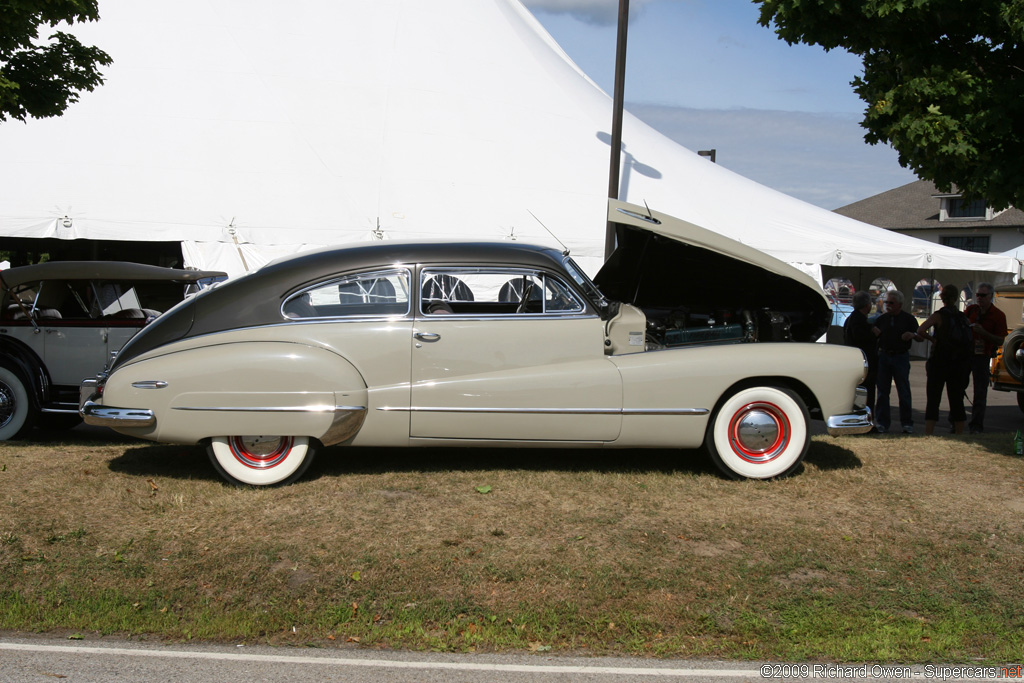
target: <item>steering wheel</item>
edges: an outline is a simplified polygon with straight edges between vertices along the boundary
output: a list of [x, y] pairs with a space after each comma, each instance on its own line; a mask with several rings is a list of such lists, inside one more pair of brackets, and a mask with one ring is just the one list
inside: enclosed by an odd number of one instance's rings
[[521, 300], [517, 306], [516, 313], [519, 314], [526, 312], [529, 302], [529, 298], [535, 286], [532, 282], [524, 289]]

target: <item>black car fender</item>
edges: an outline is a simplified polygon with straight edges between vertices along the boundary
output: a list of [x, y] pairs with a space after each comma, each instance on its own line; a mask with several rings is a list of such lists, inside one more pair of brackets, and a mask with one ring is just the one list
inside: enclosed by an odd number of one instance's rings
[[29, 347], [21, 341], [5, 335], [0, 335], [0, 365], [14, 373], [25, 383], [33, 402], [33, 407], [39, 411], [49, 398], [50, 388], [50, 380], [48, 372], [39, 356]]

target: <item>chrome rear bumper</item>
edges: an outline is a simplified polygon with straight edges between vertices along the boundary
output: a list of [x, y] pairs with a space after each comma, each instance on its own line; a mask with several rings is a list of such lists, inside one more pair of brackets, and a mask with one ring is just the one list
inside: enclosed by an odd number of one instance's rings
[[135, 409], [104, 406], [87, 399], [80, 407], [79, 412], [85, 422], [90, 425], [112, 427], [146, 427], [154, 425], [156, 421], [153, 412], [147, 409]]
[[97, 402], [101, 392], [101, 386], [105, 378], [102, 374], [99, 378], [92, 378], [84, 380], [80, 386], [79, 407], [78, 411], [85, 423], [96, 426], [102, 426], [115, 428], [138, 427], [148, 427], [154, 425], [156, 421], [153, 411], [146, 409], [136, 409], [105, 406]]

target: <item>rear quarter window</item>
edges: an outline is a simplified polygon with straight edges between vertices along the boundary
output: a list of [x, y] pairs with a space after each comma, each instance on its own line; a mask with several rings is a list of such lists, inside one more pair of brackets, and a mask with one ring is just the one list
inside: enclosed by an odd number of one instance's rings
[[295, 320], [358, 317], [387, 317], [408, 315], [410, 308], [409, 286], [410, 276], [407, 270], [395, 270], [364, 273], [337, 278], [303, 290], [289, 297], [282, 306], [282, 313], [286, 318]]

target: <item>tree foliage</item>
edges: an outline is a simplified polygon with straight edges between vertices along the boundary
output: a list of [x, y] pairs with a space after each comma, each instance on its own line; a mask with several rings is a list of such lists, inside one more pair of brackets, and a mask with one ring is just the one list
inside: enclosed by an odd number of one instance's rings
[[898, 151], [900, 163], [924, 179], [932, 180], [941, 191], [951, 191], [954, 185], [968, 197], [985, 199], [998, 209], [1012, 204], [1024, 208], [1024, 50], [1024, 0], [753, 0], [760, 5], [760, 24], [774, 29], [786, 42], [818, 45], [828, 50], [841, 47], [863, 58], [863, 73], [850, 83], [866, 105], [863, 123], [868, 144], [889, 143]]
[[77, 101], [82, 90], [92, 90], [104, 81], [98, 69], [113, 62], [108, 54], [95, 47], [82, 45], [78, 39], [68, 33], [56, 31], [42, 39], [38, 36], [42, 27], [54, 28], [61, 23], [94, 21], [99, 18], [97, 0], [0, 0], [0, 122], [10, 117], [23, 121], [28, 117], [42, 118], [61, 115], [70, 104]]

